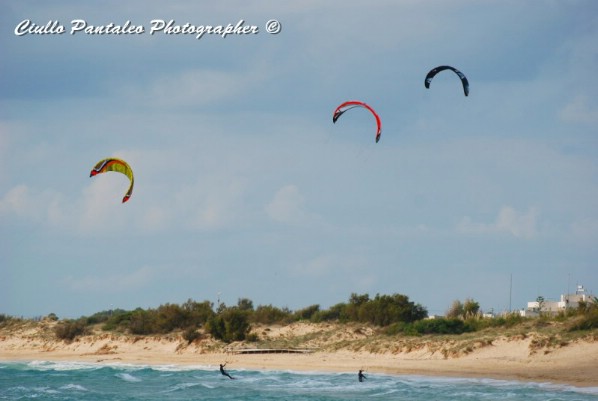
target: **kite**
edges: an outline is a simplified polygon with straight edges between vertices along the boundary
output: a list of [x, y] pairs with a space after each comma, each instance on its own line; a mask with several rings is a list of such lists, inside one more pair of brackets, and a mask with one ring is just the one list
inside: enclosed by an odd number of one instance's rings
[[426, 74], [425, 83], [425, 87], [428, 88], [430, 87], [430, 84], [435, 75], [440, 72], [447, 69], [451, 70], [457, 74], [461, 80], [465, 96], [468, 96], [469, 92], [469, 84], [467, 79], [464, 74], [457, 69], [453, 67], [449, 66], [439, 66], [434, 68]]
[[374, 116], [376, 120], [377, 126], [377, 130], [375, 139], [376, 143], [380, 140], [381, 132], [381, 122], [380, 118], [376, 112], [367, 104], [360, 101], [347, 101], [338, 106], [334, 112], [333, 117], [333, 123], [336, 123], [337, 119], [346, 111], [355, 107], [362, 107], [370, 111]]
[[132, 170], [128, 163], [123, 160], [115, 158], [107, 158], [99, 161], [91, 171], [90, 177], [96, 176], [98, 174], [104, 173], [110, 171], [118, 172], [123, 174], [127, 176], [130, 181], [130, 185], [125, 195], [122, 200], [122, 204], [123, 203], [127, 202], [130, 198], [132, 194], [134, 183], [133, 171]]

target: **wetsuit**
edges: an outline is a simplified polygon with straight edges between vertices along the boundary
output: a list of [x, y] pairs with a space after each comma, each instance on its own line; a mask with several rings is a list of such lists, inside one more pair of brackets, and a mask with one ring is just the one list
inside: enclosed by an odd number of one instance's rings
[[220, 370], [221, 374], [230, 378], [230, 379], [234, 379], [231, 375], [224, 370], [224, 366], [227, 364], [222, 365], [221, 363], [220, 365]]
[[359, 370], [358, 376], [359, 382], [363, 382], [364, 379], [366, 379], [366, 377], [363, 373], [362, 374], [363, 370]]

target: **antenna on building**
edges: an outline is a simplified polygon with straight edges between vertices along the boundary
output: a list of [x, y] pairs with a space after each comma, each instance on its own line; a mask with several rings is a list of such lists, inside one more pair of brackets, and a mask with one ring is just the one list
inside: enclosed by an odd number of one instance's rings
[[569, 309], [568, 308], [570, 292], [570, 273], [568, 273], [567, 285], [567, 289], [565, 301], [565, 310]]
[[510, 275], [510, 281], [509, 298], [509, 313], [513, 312], [512, 311], [512, 272]]
[[567, 293], [565, 294], [569, 295], [570, 293], [570, 273], [568, 273], [567, 288]]

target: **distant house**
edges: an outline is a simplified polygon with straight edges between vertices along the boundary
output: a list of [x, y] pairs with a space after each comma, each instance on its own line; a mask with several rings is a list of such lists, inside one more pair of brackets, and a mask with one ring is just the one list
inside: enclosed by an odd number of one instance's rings
[[535, 301], [531, 301], [527, 303], [527, 309], [521, 310], [519, 315], [526, 317], [536, 317], [542, 314], [546, 314], [555, 315], [561, 312], [564, 312], [569, 309], [576, 309], [582, 301], [583, 302], [588, 303], [595, 302], [595, 298], [589, 293], [586, 290], [582, 285], [578, 285], [575, 293], [571, 294], [561, 295], [560, 300], [559, 301], [539, 299]]
[[428, 315], [425, 319], [431, 320], [433, 319], [437, 319], [444, 318], [444, 316], [443, 315], [431, 314], [432, 315]]

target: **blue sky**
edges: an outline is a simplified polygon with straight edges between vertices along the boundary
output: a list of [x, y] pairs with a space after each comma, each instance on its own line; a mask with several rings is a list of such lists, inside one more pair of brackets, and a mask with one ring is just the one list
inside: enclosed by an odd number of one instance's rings
[[[598, 79], [598, 4], [592, 1], [401, 1], [370, 2], [330, 1], [125, 2], [7, 1], [0, 7], [0, 314], [75, 317], [113, 308], [145, 308], [194, 299], [235, 304], [239, 298], [296, 309], [317, 303], [323, 308], [348, 300], [351, 293], [404, 294], [436, 315], [444, 313], [455, 299], [474, 298], [485, 311], [523, 308], [538, 296], [556, 298], [577, 284], [598, 292]], [[199, 25], [257, 25], [258, 34], [219, 36], [149, 34], [152, 19]], [[94, 163], [111, 155], [127, 160], [135, 172], [135, 190], [129, 203], [120, 203], [127, 186], [126, 178], [114, 173], [88, 178]], [[94, 26], [131, 23], [145, 28], [145, 33], [133, 35], [68, 33], [75, 18]], [[331, 112], [345, 100], [362, 100], [376, 109], [382, 120], [382, 138], [376, 145], [374, 119], [363, 109], [350, 110], [333, 125]], [[423, 84], [429, 69], [446, 63], [460, 69], [470, 80], [470, 95], [465, 98], [457, 76], [446, 71], [435, 77], [429, 90]], [[14, 34], [23, 19], [41, 26], [56, 20], [67, 30], [64, 34]], [[282, 24], [279, 34], [267, 34], [265, 24], [273, 18]]]

